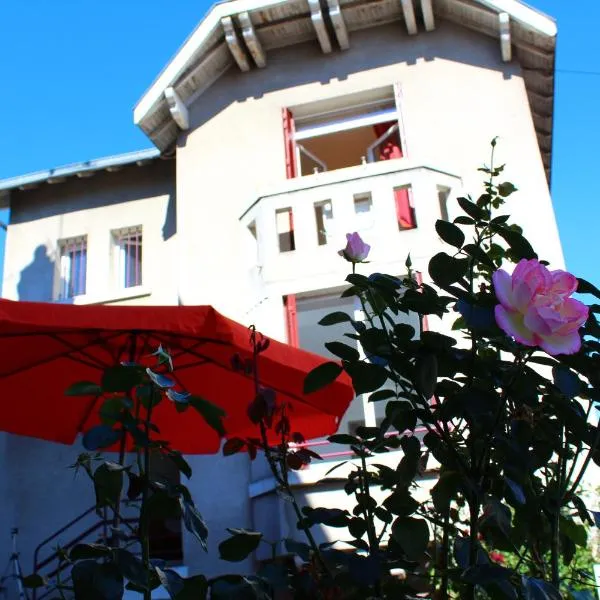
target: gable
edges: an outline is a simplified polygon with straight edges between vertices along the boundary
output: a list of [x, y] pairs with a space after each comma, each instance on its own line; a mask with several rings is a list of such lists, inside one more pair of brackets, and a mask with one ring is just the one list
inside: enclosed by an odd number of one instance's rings
[[312, 41], [319, 45], [324, 55], [348, 49], [352, 43], [352, 32], [396, 21], [410, 35], [418, 36], [434, 29], [438, 20], [446, 20], [498, 40], [498, 51], [504, 61], [518, 60], [523, 73], [541, 154], [548, 178], [550, 174], [556, 28], [553, 20], [515, 0], [328, 0], [322, 3], [317, 0], [234, 0], [214, 6], [134, 108], [134, 120], [161, 151], [169, 150], [176, 142], [179, 132], [189, 127], [187, 108], [230, 68], [243, 72], [268, 67], [269, 53], [276, 49]]

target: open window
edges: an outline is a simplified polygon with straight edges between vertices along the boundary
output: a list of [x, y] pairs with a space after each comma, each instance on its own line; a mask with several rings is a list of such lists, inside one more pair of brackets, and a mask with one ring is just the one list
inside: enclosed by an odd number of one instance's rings
[[386, 87], [337, 98], [307, 104], [284, 110], [284, 129], [287, 177], [295, 177], [385, 160], [398, 159], [404, 156], [402, 136], [395, 90], [393, 86]]

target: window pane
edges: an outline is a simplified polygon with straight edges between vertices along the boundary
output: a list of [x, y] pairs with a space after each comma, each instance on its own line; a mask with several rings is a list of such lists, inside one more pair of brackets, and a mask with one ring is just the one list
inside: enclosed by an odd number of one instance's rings
[[76, 238], [60, 242], [60, 267], [57, 298], [60, 300], [72, 298], [86, 293], [87, 263], [87, 242], [86, 238]]
[[295, 250], [294, 228], [293, 219], [293, 213], [291, 208], [285, 208], [276, 211], [276, 225], [279, 243], [279, 248], [280, 252], [286, 252]]
[[114, 277], [117, 287], [122, 288], [128, 288], [138, 286], [142, 284], [142, 261], [143, 259], [142, 248], [143, 241], [142, 236], [141, 227], [133, 227], [113, 232], [114, 246]]
[[332, 205], [330, 201], [322, 201], [314, 204], [318, 244], [323, 245], [327, 244], [328, 236], [332, 233], [331, 229], [333, 217]]
[[125, 288], [141, 285], [142, 281], [141, 272], [142, 274], [142, 236], [139, 234], [125, 239], [122, 243], [124, 263], [124, 286]]

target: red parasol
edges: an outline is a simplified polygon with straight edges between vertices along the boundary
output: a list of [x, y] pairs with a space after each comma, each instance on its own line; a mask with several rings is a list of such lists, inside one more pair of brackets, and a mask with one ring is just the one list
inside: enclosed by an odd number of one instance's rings
[[[222, 316], [210, 306], [139, 307], [94, 305], [82, 306], [0, 300], [0, 396], [3, 406], [0, 416], [0, 430], [71, 445], [77, 436], [99, 422], [94, 398], [67, 397], [64, 392], [72, 383], [85, 380], [98, 383], [104, 368], [149, 355], [161, 345], [170, 352], [174, 363], [174, 377], [182, 388], [221, 407], [227, 414], [224, 423], [228, 437], [258, 437], [257, 426], [248, 418], [247, 409], [255, 394], [253, 376], [235, 368], [231, 361], [237, 354], [242, 362], [253, 358], [248, 328]], [[275, 391], [277, 403], [285, 403], [292, 431], [300, 431], [307, 439], [332, 434], [354, 396], [349, 378], [343, 375], [330, 385], [310, 395], [303, 395], [303, 382], [306, 374], [325, 360], [320, 357], [272, 340], [268, 349], [258, 356], [260, 384]], [[180, 415], [172, 402], [162, 401], [152, 417], [160, 430], [160, 437], [185, 454], [215, 453], [220, 449], [220, 438], [194, 410]]]

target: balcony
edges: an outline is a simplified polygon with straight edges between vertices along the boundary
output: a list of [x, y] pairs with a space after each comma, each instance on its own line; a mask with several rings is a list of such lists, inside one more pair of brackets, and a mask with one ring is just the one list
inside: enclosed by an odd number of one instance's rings
[[[332, 275], [341, 276], [348, 270], [336, 252], [345, 246], [347, 232], [358, 231], [373, 248], [369, 261], [380, 264], [377, 268], [394, 267], [394, 262], [403, 263], [410, 250], [412, 257], [430, 257], [438, 240], [434, 225], [437, 219], [448, 216], [448, 200], [456, 196], [461, 186], [461, 178], [440, 168], [404, 159], [399, 159], [367, 164], [290, 179], [257, 197], [240, 219], [256, 239], [257, 261], [264, 284], [280, 284], [290, 290], [313, 289]], [[406, 227], [406, 222], [399, 218], [398, 191], [403, 190], [410, 203], [411, 223]]]

